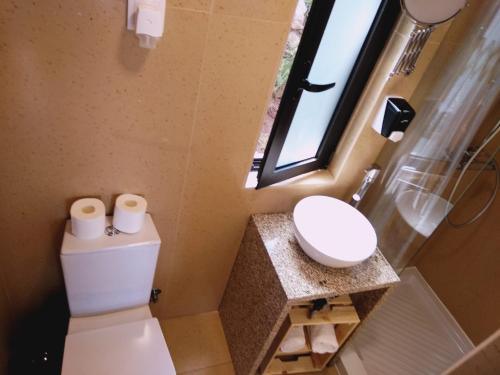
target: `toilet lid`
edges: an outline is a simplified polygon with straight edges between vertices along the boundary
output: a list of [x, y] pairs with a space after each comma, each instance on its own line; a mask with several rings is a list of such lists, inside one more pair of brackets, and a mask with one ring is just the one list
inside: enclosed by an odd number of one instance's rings
[[62, 371], [62, 375], [112, 375], [116, 374], [125, 375], [176, 375], [175, 369], [161, 330], [159, 323], [156, 318], [143, 320], [94, 330], [76, 333], [66, 336]]

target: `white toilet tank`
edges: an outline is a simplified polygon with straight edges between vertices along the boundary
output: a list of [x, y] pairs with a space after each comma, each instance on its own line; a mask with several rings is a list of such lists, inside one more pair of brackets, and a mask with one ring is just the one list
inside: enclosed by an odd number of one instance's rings
[[[76, 238], [71, 232], [71, 221], [67, 221], [60, 255], [71, 316], [80, 316], [93, 315], [135, 307], [148, 304], [161, 241], [150, 215], [146, 214], [143, 228], [140, 232], [133, 234], [120, 233], [113, 236], [103, 235], [97, 239], [83, 240]], [[107, 225], [111, 225], [111, 217], [106, 217]]]

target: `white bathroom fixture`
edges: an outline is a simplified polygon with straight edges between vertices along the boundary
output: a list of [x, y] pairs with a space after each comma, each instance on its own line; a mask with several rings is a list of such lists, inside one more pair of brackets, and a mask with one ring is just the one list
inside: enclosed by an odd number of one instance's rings
[[295, 236], [299, 244], [306, 254], [318, 262], [324, 265], [337, 268], [349, 267], [360, 263], [368, 258], [376, 251], [377, 237], [374, 229], [368, 220], [357, 209], [342, 201], [328, 196], [310, 196], [299, 201], [295, 207], [293, 214], [294, 230]]
[[[108, 232], [111, 236], [104, 234], [96, 239], [84, 240], [75, 237], [71, 231], [71, 221], [67, 222], [60, 254], [66, 289], [71, 315], [65, 343], [62, 371], [62, 375], [92, 374], [97, 375], [119, 374], [124, 375], [149, 374], [176, 375], [175, 369], [161, 330], [158, 320], [153, 318], [148, 305], [150, 297], [155, 269], [161, 241], [150, 215], [146, 214], [143, 228], [140, 232], [132, 234]], [[106, 225], [111, 226], [111, 217], [106, 217]]]
[[139, 46], [147, 49], [155, 48], [164, 31], [164, 25], [166, 0], [128, 0], [127, 13], [127, 30], [135, 30], [137, 36], [139, 40]]

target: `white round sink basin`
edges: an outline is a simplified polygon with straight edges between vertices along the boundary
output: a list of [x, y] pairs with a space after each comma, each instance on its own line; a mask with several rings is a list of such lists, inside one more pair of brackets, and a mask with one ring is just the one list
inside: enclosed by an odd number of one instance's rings
[[332, 267], [341, 268], [353, 266], [367, 259], [375, 252], [377, 243], [376, 233], [373, 227], [363, 214], [353, 207], [342, 201], [328, 196], [310, 196], [299, 201], [295, 207], [293, 214], [294, 228], [295, 235], [299, 244], [306, 254], [321, 264]]

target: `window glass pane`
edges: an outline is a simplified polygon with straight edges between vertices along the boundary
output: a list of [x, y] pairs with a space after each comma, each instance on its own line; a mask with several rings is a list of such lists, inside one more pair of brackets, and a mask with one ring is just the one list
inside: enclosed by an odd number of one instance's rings
[[336, 0], [308, 78], [309, 82], [313, 84], [326, 84], [335, 82], [336, 86], [330, 90], [319, 93], [311, 93], [304, 91], [299, 102], [276, 167], [280, 167], [314, 157], [315, 157], [329, 123], [369, 30], [382, 0]]

